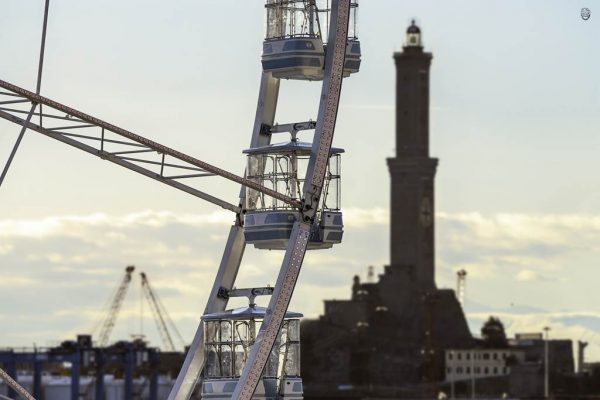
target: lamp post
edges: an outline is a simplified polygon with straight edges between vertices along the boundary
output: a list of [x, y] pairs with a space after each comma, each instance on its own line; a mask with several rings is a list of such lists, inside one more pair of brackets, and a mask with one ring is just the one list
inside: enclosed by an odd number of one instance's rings
[[544, 359], [545, 359], [544, 364], [544, 396], [547, 400], [549, 396], [549, 344], [548, 337], [550, 329], [549, 327], [544, 327], [543, 329], [545, 332], [545, 341], [544, 354], [545, 352]]

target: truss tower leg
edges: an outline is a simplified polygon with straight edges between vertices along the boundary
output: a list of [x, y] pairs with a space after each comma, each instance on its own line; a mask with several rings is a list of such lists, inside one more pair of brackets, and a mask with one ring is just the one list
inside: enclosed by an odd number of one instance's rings
[[[221, 263], [204, 311], [204, 314], [225, 311], [228, 299], [218, 294], [224, 290], [232, 290], [241, 264], [245, 248], [244, 230], [240, 220], [242, 215], [238, 214], [236, 223], [231, 227]], [[251, 147], [265, 146], [270, 143], [271, 135], [265, 130], [265, 126], [272, 126], [274, 122], [280, 85], [280, 81], [269, 73], [263, 73], [261, 83], [254, 127], [251, 142]], [[199, 325], [181, 370], [167, 400], [188, 400], [191, 396], [198, 381], [204, 365], [204, 332], [202, 320]], [[242, 186], [240, 193], [240, 208], [244, 208], [245, 198], [245, 190]]]

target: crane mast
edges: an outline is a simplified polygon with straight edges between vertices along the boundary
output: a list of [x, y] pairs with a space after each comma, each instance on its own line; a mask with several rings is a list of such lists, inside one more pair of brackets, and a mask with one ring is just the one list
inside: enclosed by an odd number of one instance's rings
[[112, 330], [113, 329], [127, 291], [132, 278], [132, 274], [135, 270], [135, 266], [127, 266], [125, 270], [125, 274], [121, 282], [118, 287], [109, 309], [108, 313], [102, 325], [99, 336], [99, 346], [104, 347], [108, 344]]

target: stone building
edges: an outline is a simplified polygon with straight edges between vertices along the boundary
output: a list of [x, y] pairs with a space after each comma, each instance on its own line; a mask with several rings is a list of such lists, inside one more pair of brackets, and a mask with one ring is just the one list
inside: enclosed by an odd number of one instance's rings
[[317, 320], [303, 321], [302, 333], [303, 348], [302, 359], [303, 369], [302, 374], [308, 398], [318, 398], [314, 393], [331, 393], [345, 391], [340, 397], [350, 398], [350, 391], [368, 387], [371, 393], [377, 390], [391, 392], [412, 386], [418, 392], [421, 385], [444, 380], [444, 349], [469, 349], [473, 342], [464, 314], [453, 290], [438, 289], [435, 282], [434, 181], [438, 160], [429, 156], [429, 77], [432, 54], [424, 51], [420, 28], [413, 22], [406, 31], [406, 43], [402, 51], [394, 54], [396, 69], [396, 157], [387, 159], [391, 180], [390, 263], [376, 282], [363, 283], [355, 276], [350, 300], [325, 301], [325, 313]]
[[465, 380], [477, 379], [501, 376], [507, 376], [510, 374], [512, 365], [525, 362], [525, 355], [524, 351], [506, 348], [507, 349], [501, 349], [474, 348], [476, 349], [450, 349], [445, 351], [445, 377], [447, 382]]

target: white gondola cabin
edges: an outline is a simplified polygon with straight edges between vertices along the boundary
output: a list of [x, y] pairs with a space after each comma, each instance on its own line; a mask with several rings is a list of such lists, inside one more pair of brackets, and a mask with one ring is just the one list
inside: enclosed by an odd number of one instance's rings
[[[249, 149], [244, 151], [247, 156], [247, 178], [294, 199], [301, 200], [303, 183], [313, 144], [297, 141], [294, 137], [290, 142]], [[294, 224], [302, 216], [298, 210], [281, 201], [250, 188], [246, 188], [246, 212], [244, 220], [246, 242], [260, 249], [285, 250]], [[341, 179], [340, 160], [343, 149], [332, 148], [319, 209], [308, 244], [308, 249], [325, 249], [341, 242], [343, 234], [343, 223], [340, 202]]]
[[[261, 324], [264, 319], [266, 309], [255, 305], [202, 316], [205, 333], [205, 363], [201, 399], [219, 399], [230, 398], [241, 375]], [[302, 381], [300, 377], [300, 319], [303, 314], [288, 311], [260, 381], [252, 399], [261, 400], [283, 399], [292, 400], [301, 400], [303, 396]]]
[[[265, 7], [267, 24], [262, 59], [263, 71], [272, 73], [274, 77], [285, 79], [312, 80], [319, 80], [323, 79], [325, 53], [327, 48], [326, 41], [330, 11], [330, 0], [267, 0]], [[357, 20], [358, 0], [352, 0], [351, 4], [344, 76], [348, 76], [352, 73], [358, 72], [361, 60], [361, 50], [357, 35]]]

